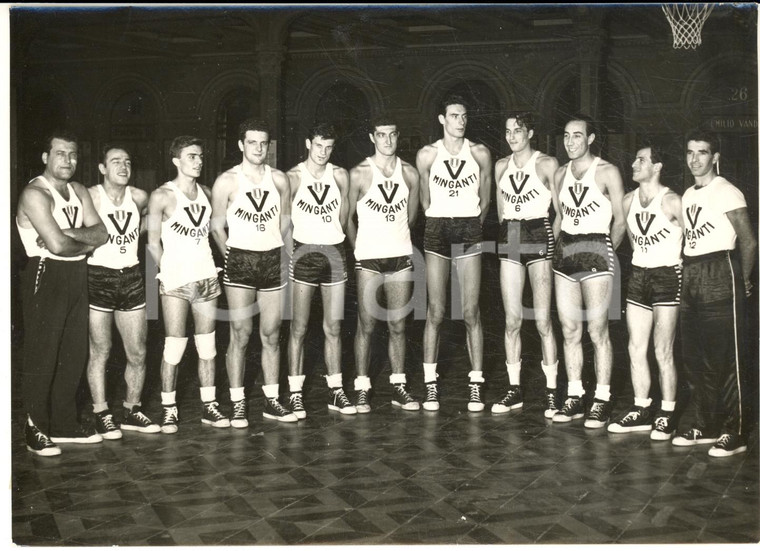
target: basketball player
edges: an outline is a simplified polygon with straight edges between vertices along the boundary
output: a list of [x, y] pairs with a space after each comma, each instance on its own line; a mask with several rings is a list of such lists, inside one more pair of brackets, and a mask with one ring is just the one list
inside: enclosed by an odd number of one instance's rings
[[82, 427], [77, 420], [76, 393], [86, 364], [87, 344], [87, 271], [85, 255], [104, 243], [108, 235], [84, 186], [71, 180], [75, 172], [78, 159], [77, 138], [64, 130], [48, 136], [41, 158], [45, 168], [43, 174], [31, 180], [21, 193], [16, 214], [16, 225], [29, 260], [21, 274], [21, 285], [24, 321], [24, 361], [22, 379], [23, 402], [26, 410], [25, 437], [27, 450], [42, 457], [61, 455], [58, 443], [97, 443], [103, 440], [93, 429]]
[[523, 318], [522, 296], [527, 272], [533, 293], [533, 310], [542, 348], [542, 369], [546, 378], [545, 417], [551, 418], [557, 410], [557, 349], [550, 316], [552, 283], [552, 255], [554, 251], [554, 231], [549, 221], [549, 209], [552, 205], [556, 214], [559, 208], [554, 179], [558, 166], [557, 160], [532, 148], [530, 141], [535, 132], [532, 113], [515, 113], [507, 116], [505, 138], [513, 154], [498, 161], [495, 166], [497, 206], [500, 221], [499, 248], [501, 291], [506, 314], [505, 345], [509, 386], [504, 396], [491, 406], [492, 413], [503, 413], [523, 407], [523, 393], [520, 385], [521, 363], [521, 339], [520, 334]]
[[174, 139], [170, 148], [172, 162], [177, 168], [177, 177], [154, 190], [149, 199], [148, 239], [149, 249], [159, 267], [160, 293], [166, 335], [161, 366], [163, 419], [160, 431], [167, 434], [177, 433], [180, 418], [176, 398], [177, 369], [187, 344], [186, 325], [188, 313], [192, 309], [195, 331], [194, 339], [198, 356], [198, 372], [203, 410], [202, 423], [219, 428], [230, 427], [230, 420], [217, 409], [215, 381], [215, 319], [217, 299], [221, 292], [217, 273], [208, 239], [211, 210], [209, 189], [197, 183], [203, 164], [203, 145], [200, 139], [189, 136], [181, 136]]
[[[680, 196], [661, 183], [662, 160], [656, 148], [649, 146], [638, 150], [632, 166], [632, 178], [640, 187], [625, 195], [623, 203], [628, 235], [633, 249], [632, 272], [628, 285], [626, 318], [629, 336], [628, 348], [634, 399], [634, 407], [607, 428], [609, 432], [618, 433], [649, 431], [652, 440], [670, 440], [674, 429], [673, 414], [675, 408], [677, 377], [673, 351], [680, 299], [681, 281], [681, 254], [683, 238]], [[652, 401], [649, 395], [651, 382], [648, 359], [649, 341], [653, 334], [654, 350], [659, 370], [659, 379], [662, 398], [660, 410], [654, 416], [650, 408]]]
[[742, 192], [719, 174], [720, 141], [713, 133], [696, 132], [687, 137], [686, 162], [694, 178], [694, 185], [685, 191], [682, 202], [685, 233], [683, 288], [681, 307], [681, 330], [686, 374], [693, 398], [695, 417], [692, 427], [673, 438], [673, 445], [692, 446], [699, 444], [713, 444], [708, 453], [714, 457], [725, 457], [745, 452], [751, 419], [748, 396], [750, 392], [745, 354], [744, 321], [746, 296], [751, 290], [751, 275], [756, 259], [757, 243]]
[[[406, 347], [405, 318], [413, 290], [410, 228], [415, 221], [419, 203], [419, 175], [416, 169], [396, 155], [399, 134], [395, 119], [384, 115], [372, 120], [369, 137], [375, 148], [375, 153], [350, 171], [349, 206], [347, 234], [357, 260], [356, 267], [358, 307], [358, 322], [354, 345], [357, 376], [354, 387], [357, 391], [356, 408], [359, 413], [367, 413], [371, 410], [370, 397], [369, 357], [371, 337], [377, 319], [387, 317], [389, 332], [388, 353], [391, 366], [390, 382], [393, 387], [392, 404], [405, 410], [420, 410], [420, 404], [406, 389], [405, 359]], [[382, 309], [377, 301], [377, 293], [381, 288], [386, 298], [386, 309]], [[358, 214], [358, 227], [354, 222], [354, 213]]]
[[329, 390], [328, 409], [349, 415], [356, 414], [357, 410], [347, 397], [343, 389], [341, 366], [341, 322], [344, 307], [345, 285], [347, 278], [345, 252], [343, 242], [348, 209], [347, 197], [349, 182], [347, 170], [328, 163], [336, 140], [336, 133], [332, 125], [320, 124], [310, 129], [305, 143], [308, 154], [306, 159], [288, 172], [292, 199], [293, 249], [290, 271], [292, 283], [293, 317], [290, 325], [289, 350], [289, 372], [290, 408], [300, 420], [306, 417], [303, 401], [303, 347], [308, 325], [312, 298], [316, 290], [320, 289], [323, 306], [324, 354], [327, 373], [326, 380]]
[[610, 385], [613, 355], [608, 328], [608, 309], [612, 299], [615, 264], [613, 251], [620, 243], [625, 233], [625, 221], [622, 204], [624, 189], [618, 168], [606, 161], [592, 154], [590, 148], [596, 137], [595, 129], [588, 117], [579, 115], [570, 119], [564, 129], [564, 145], [570, 161], [558, 169], [555, 180], [558, 184], [560, 207], [560, 233], [553, 260], [557, 306], [564, 339], [564, 353], [568, 382], [567, 398], [563, 406], [552, 418], [555, 423], [563, 423], [584, 417], [582, 374], [583, 361], [582, 338], [584, 313], [594, 350], [596, 388], [594, 399], [584, 426], [588, 428], [603, 428], [610, 419]]
[[290, 192], [288, 180], [284, 173], [265, 164], [269, 148], [270, 127], [265, 121], [249, 119], [240, 124], [238, 145], [242, 153], [242, 163], [219, 175], [212, 189], [212, 234], [220, 251], [225, 255], [224, 285], [230, 312], [230, 341], [226, 356], [226, 362], [233, 412], [231, 420], [231, 427], [244, 428], [248, 426], [244, 381], [245, 355], [253, 324], [253, 306], [257, 301], [260, 312], [259, 331], [262, 347], [261, 359], [264, 382], [262, 389], [265, 396], [263, 417], [284, 422], [297, 422], [297, 417], [279, 403], [279, 380], [281, 308], [282, 295], [288, 279], [281, 268], [283, 237], [289, 225]]
[[439, 396], [437, 368], [440, 328], [446, 309], [446, 292], [452, 260], [456, 264], [462, 299], [462, 309], [467, 337], [467, 346], [471, 367], [469, 374], [469, 411], [482, 411], [484, 407], [482, 394], [483, 376], [483, 330], [480, 317], [479, 300], [481, 276], [482, 228], [489, 206], [492, 175], [492, 165], [490, 153], [484, 145], [472, 143], [464, 137], [467, 124], [467, 109], [464, 99], [458, 96], [448, 96], [442, 103], [438, 118], [443, 130], [443, 138], [422, 148], [417, 155], [416, 164], [420, 177], [420, 199], [427, 218], [424, 241], [428, 300], [427, 315], [423, 338], [423, 364], [426, 395], [422, 405], [424, 409], [434, 411], [439, 409]]
[[[118, 439], [122, 437], [122, 430], [150, 433], [159, 432], [160, 428], [141, 411], [141, 398], [146, 372], [146, 348], [147, 326], [144, 280], [138, 259], [138, 242], [141, 231], [141, 218], [147, 211], [148, 195], [145, 191], [130, 185], [131, 157], [125, 148], [107, 143], [101, 150], [101, 162], [98, 167], [104, 183], [88, 188], [94, 206], [108, 231], [108, 241], [96, 249], [88, 259], [89, 317], [89, 356], [87, 376], [92, 397], [96, 430], [105, 439]], [[124, 374], [126, 389], [121, 430], [108, 406], [106, 392], [106, 365], [113, 342], [112, 333], [114, 322], [123, 343], [127, 362]]]

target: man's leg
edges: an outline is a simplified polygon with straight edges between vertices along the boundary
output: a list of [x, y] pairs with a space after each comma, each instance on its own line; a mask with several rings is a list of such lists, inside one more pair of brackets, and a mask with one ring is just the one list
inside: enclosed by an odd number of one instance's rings
[[357, 413], [367, 413], [371, 411], [371, 407], [369, 399], [369, 392], [371, 388], [371, 381], [369, 375], [371, 337], [376, 323], [376, 317], [381, 312], [377, 301], [378, 279], [382, 280], [384, 275], [360, 269], [356, 271], [358, 315], [356, 334], [354, 340], [354, 345], [356, 376], [354, 388], [357, 393], [356, 400]]
[[424, 380], [426, 387], [426, 396], [423, 403], [423, 409], [434, 411], [439, 409], [437, 378], [437, 362], [439, 349], [440, 329], [446, 311], [446, 294], [452, 260], [429, 253], [425, 253], [426, 269], [427, 293], [428, 302], [423, 336], [423, 360]]
[[508, 387], [505, 394], [498, 401], [493, 404], [491, 409], [492, 413], [504, 413], [523, 407], [523, 398], [521, 386], [521, 330], [523, 319], [523, 306], [522, 299], [526, 276], [526, 269], [521, 263], [501, 259], [500, 263], [500, 285], [502, 300], [505, 312], [505, 324], [504, 341], [506, 357], [506, 367], [508, 375]]
[[260, 310], [259, 333], [262, 346], [261, 360], [264, 383], [262, 390], [266, 399], [263, 414], [265, 418], [277, 420], [283, 422], [297, 422], [298, 418], [289, 410], [280, 403], [279, 398], [280, 344], [279, 340], [282, 315], [281, 304], [283, 293], [282, 289], [267, 291], [258, 291], [258, 297]]
[[581, 288], [587, 315], [587, 326], [594, 350], [594, 359], [596, 379], [596, 387], [594, 399], [589, 415], [584, 424], [585, 428], [602, 428], [608, 423], [611, 411], [610, 388], [613, 356], [612, 345], [609, 337], [608, 322], [608, 313], [613, 291], [613, 275], [604, 275], [587, 279], [581, 282]]
[[186, 299], [165, 295], [161, 295], [161, 300], [165, 331], [165, 341], [161, 364], [161, 398], [163, 409], [163, 417], [161, 431], [167, 434], [176, 433], [178, 429], [179, 418], [176, 400], [176, 387], [177, 369], [187, 345], [186, 328], [187, 317], [190, 305]]
[[292, 313], [288, 346], [289, 377], [288, 375], [290, 398], [290, 408], [299, 419], [305, 418], [306, 414], [303, 403], [303, 385], [305, 378], [303, 367], [303, 349], [309, 321], [312, 297], [317, 287], [292, 280]]
[[654, 306], [654, 339], [655, 355], [659, 370], [659, 379], [662, 398], [660, 410], [655, 416], [653, 430], [650, 435], [653, 440], [669, 440], [675, 429], [672, 419], [676, 404], [677, 382], [677, 371], [674, 360], [674, 343], [679, 314], [679, 306]]
[[215, 378], [215, 362], [216, 354], [215, 331], [217, 308], [217, 298], [200, 302], [194, 302], [191, 307], [195, 326], [195, 333], [194, 338], [198, 356], [198, 372], [201, 400], [203, 404], [203, 411], [202, 422], [216, 428], [226, 428], [230, 426], [230, 420], [219, 411], [216, 395]]
[[226, 354], [226, 369], [228, 377], [233, 412], [230, 426], [237, 428], [244, 428], [248, 427], [247, 412], [247, 404], [245, 396], [244, 379], [246, 352], [253, 325], [252, 316], [253, 316], [252, 307], [256, 300], [256, 290], [252, 289], [225, 285], [225, 291], [230, 312], [230, 339]]
[[555, 294], [558, 313], [563, 335], [563, 346], [568, 385], [567, 399], [560, 410], [552, 417], [553, 421], [562, 423], [584, 417], [583, 399], [584, 391], [582, 381], [583, 353], [581, 340], [583, 328], [583, 297], [580, 283], [563, 276], [555, 274]]
[[328, 404], [329, 409], [336, 410], [343, 414], [354, 414], [358, 412], [347, 398], [343, 389], [341, 366], [341, 324], [344, 312], [345, 283], [339, 283], [334, 285], [321, 285], [321, 293], [323, 305], [323, 331], [325, 336], [324, 353], [327, 374], [326, 379], [330, 392], [330, 400]]
[[557, 347], [551, 316], [551, 310], [553, 274], [551, 260], [543, 260], [529, 264], [528, 270], [533, 296], [533, 308], [537, 331], [541, 340], [542, 354], [541, 367], [546, 379], [545, 404], [544, 417], [551, 418], [558, 409], [557, 394], [557, 378], [558, 370]]
[[478, 412], [484, 409], [482, 386], [484, 382], [482, 361], [483, 357], [483, 331], [479, 305], [482, 258], [480, 254], [456, 259], [457, 272], [460, 285], [460, 294], [462, 298], [463, 315], [467, 336], [467, 346], [471, 367], [469, 374], [469, 388], [470, 394], [468, 404], [468, 411]]
[[388, 346], [388, 351], [391, 368], [390, 382], [393, 387], [392, 405], [411, 411], [417, 411], [420, 407], [419, 402], [409, 394], [406, 388], [405, 358], [406, 354], [406, 319], [413, 290], [413, 271], [403, 271], [387, 276], [384, 284], [388, 314], [389, 339]]
[[89, 357], [87, 365], [87, 377], [93, 404], [93, 411], [95, 419], [95, 429], [104, 439], [113, 440], [122, 438], [122, 433], [114, 419], [112, 411], [108, 407], [106, 391], [106, 367], [112, 344], [112, 329], [114, 316], [113, 312], [106, 312], [89, 308]]

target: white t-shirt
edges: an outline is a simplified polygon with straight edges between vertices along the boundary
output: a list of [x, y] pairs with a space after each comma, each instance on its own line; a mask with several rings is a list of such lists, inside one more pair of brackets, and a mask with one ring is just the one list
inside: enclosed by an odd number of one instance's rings
[[706, 185], [698, 189], [695, 185], [687, 189], [683, 196], [682, 202], [685, 231], [685, 242], [684, 255], [690, 257], [702, 255], [725, 250], [733, 250], [736, 245], [736, 233], [726, 214], [734, 210], [746, 207], [746, 201], [742, 192], [723, 177], [717, 176]]

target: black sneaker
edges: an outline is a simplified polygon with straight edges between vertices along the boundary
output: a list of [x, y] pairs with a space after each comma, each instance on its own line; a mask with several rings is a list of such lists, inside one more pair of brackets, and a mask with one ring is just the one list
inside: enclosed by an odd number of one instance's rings
[[505, 395], [498, 401], [492, 405], [491, 412], [494, 413], [505, 413], [515, 409], [519, 409], [523, 407], [523, 400], [521, 387], [517, 385], [510, 385]]
[[234, 428], [246, 428], [250, 425], [247, 419], [248, 408], [246, 399], [244, 398], [240, 400], [232, 402], [232, 415], [230, 421], [230, 425]]
[[141, 410], [141, 406], [135, 405], [130, 409], [124, 409], [124, 417], [121, 426], [122, 430], [133, 431], [144, 433], [156, 433], [160, 432], [160, 427], [144, 414]]
[[559, 409], [558, 405], [559, 403], [556, 387], [555, 389], [546, 388], [546, 395], [545, 404], [546, 408], [544, 411], [544, 418], [551, 419]]
[[338, 411], [342, 414], [349, 415], [357, 414], [357, 409], [348, 399], [342, 387], [329, 388], [329, 396], [328, 409]]
[[371, 411], [371, 407], [369, 397], [369, 390], [362, 390], [357, 391], [356, 400], [356, 407], [357, 413], [368, 413]]
[[25, 437], [27, 450], [40, 456], [48, 457], [53, 456], [61, 455], [61, 449], [52, 442], [50, 438], [39, 430], [35, 425], [31, 425], [27, 422], [25, 425]]
[[162, 424], [160, 428], [161, 432], [167, 434], [172, 434], [178, 431], [179, 418], [177, 405], [175, 403], [170, 405], [163, 405], [163, 417]]
[[576, 396], [568, 396], [564, 403], [562, 408], [552, 417], [552, 421], [556, 423], [565, 423], [577, 419], [584, 418], [584, 406], [582, 397]]
[[651, 411], [647, 408], [635, 406], [618, 420], [607, 427], [608, 432], [615, 433], [625, 433], [643, 431], [652, 431], [652, 416]]
[[469, 392], [468, 411], [473, 412], [478, 412], [483, 411], [484, 407], [484, 403], [482, 397], [482, 391], [483, 383], [479, 382], [468, 382]]
[[650, 439], [660, 441], [670, 440], [675, 430], [672, 419], [673, 412], [668, 412], [661, 410], [655, 415], [652, 432], [650, 434]]
[[712, 446], [708, 452], [708, 455], [715, 457], [728, 457], [737, 454], [746, 452], [747, 448], [746, 442], [738, 435], [730, 433], [724, 433], [718, 438], [716, 443]]
[[122, 433], [119, 427], [113, 419], [113, 415], [109, 409], [103, 411], [94, 413], [95, 421], [95, 428], [98, 434], [100, 434], [103, 439], [108, 440], [122, 439]]
[[303, 400], [303, 396], [302, 391], [297, 391], [295, 392], [291, 392], [289, 402], [290, 409], [299, 420], [306, 419], [306, 413]]
[[673, 445], [681, 447], [689, 447], [704, 444], [714, 444], [718, 441], [717, 437], [713, 437], [705, 436], [700, 429], [693, 428], [686, 432], [678, 435], [671, 441]]
[[63, 431], [54, 435], [52, 432], [50, 438], [55, 444], [66, 443], [89, 444], [100, 443], [103, 441], [103, 437], [92, 428], [79, 426], [67, 431]]
[[404, 410], [411, 411], [417, 411], [420, 409], [420, 405], [418, 401], [407, 392], [406, 385], [402, 383], [393, 384], [393, 390], [391, 404], [394, 406], [400, 407]]
[[426, 410], [431, 411], [435, 411], [439, 410], [439, 393], [438, 386], [437, 382], [431, 382], [425, 383], [426, 391], [426, 396], [423, 402], [422, 407]]
[[595, 398], [588, 415], [584, 423], [584, 428], [602, 428], [609, 422], [611, 411], [611, 402], [600, 400]]
[[276, 420], [282, 422], [297, 422], [298, 418], [295, 414], [284, 407], [280, 403], [277, 398], [265, 398], [265, 403], [263, 413], [263, 418]]
[[202, 423], [210, 425], [216, 428], [226, 428], [230, 427], [230, 420], [218, 410], [218, 402], [214, 401], [210, 402], [203, 402], [203, 408]]

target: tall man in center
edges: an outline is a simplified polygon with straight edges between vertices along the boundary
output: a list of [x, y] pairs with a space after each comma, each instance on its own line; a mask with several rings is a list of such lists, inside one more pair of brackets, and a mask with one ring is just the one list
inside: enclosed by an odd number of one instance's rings
[[233, 408], [231, 425], [236, 428], [248, 427], [244, 380], [246, 349], [253, 326], [253, 309], [256, 302], [260, 313], [259, 332], [262, 345], [261, 360], [264, 381], [263, 390], [265, 397], [263, 418], [296, 423], [297, 417], [279, 403], [280, 330], [283, 289], [287, 282], [282, 259], [283, 236], [289, 228], [290, 190], [288, 180], [284, 173], [266, 164], [269, 147], [270, 128], [265, 121], [249, 119], [239, 125], [239, 147], [242, 153], [242, 163], [219, 175], [212, 189], [212, 209], [211, 232], [218, 247], [225, 256], [224, 285], [230, 312], [230, 342], [226, 356], [226, 364], [230, 387], [230, 396]]
[[422, 407], [427, 410], [439, 410], [439, 397], [437, 368], [440, 328], [446, 309], [446, 293], [452, 259], [456, 265], [462, 300], [462, 310], [467, 336], [467, 345], [471, 366], [469, 374], [469, 411], [482, 411], [484, 407], [482, 395], [483, 375], [483, 331], [480, 318], [479, 299], [481, 276], [482, 229], [489, 205], [492, 176], [492, 164], [490, 152], [484, 145], [472, 143], [464, 137], [467, 124], [467, 109], [464, 99], [458, 96], [448, 96], [442, 103], [438, 118], [443, 130], [443, 138], [422, 148], [417, 155], [416, 163], [420, 176], [420, 201], [427, 217], [424, 240], [428, 301], [427, 315], [423, 338], [423, 366], [426, 392]]
[[558, 169], [555, 180], [559, 185], [560, 217], [560, 234], [554, 254], [555, 290], [558, 311], [564, 339], [564, 353], [568, 382], [567, 398], [563, 406], [552, 418], [555, 423], [562, 423], [584, 417], [582, 373], [583, 363], [582, 335], [584, 319], [588, 322], [588, 331], [594, 348], [596, 383], [594, 400], [584, 426], [588, 428], [602, 428], [607, 424], [611, 411], [610, 394], [613, 354], [608, 327], [608, 310], [612, 299], [615, 265], [614, 251], [623, 239], [626, 228], [623, 207], [624, 187], [618, 167], [592, 154], [590, 147], [596, 138], [596, 131], [590, 119], [583, 115], [576, 115], [566, 125], [564, 131], [564, 145], [570, 161]]
[[292, 286], [293, 314], [288, 345], [289, 363], [290, 408], [300, 420], [306, 417], [303, 399], [303, 348], [308, 325], [312, 298], [316, 289], [320, 288], [323, 305], [324, 355], [327, 373], [326, 380], [330, 391], [328, 408], [344, 414], [357, 414], [356, 409], [343, 390], [341, 366], [341, 331], [347, 275], [344, 242], [344, 229], [347, 219], [349, 178], [346, 170], [328, 163], [336, 141], [336, 133], [332, 125], [320, 124], [310, 129], [305, 143], [308, 154], [307, 159], [288, 171], [292, 201], [291, 213], [293, 226], [293, 254], [290, 267]]

